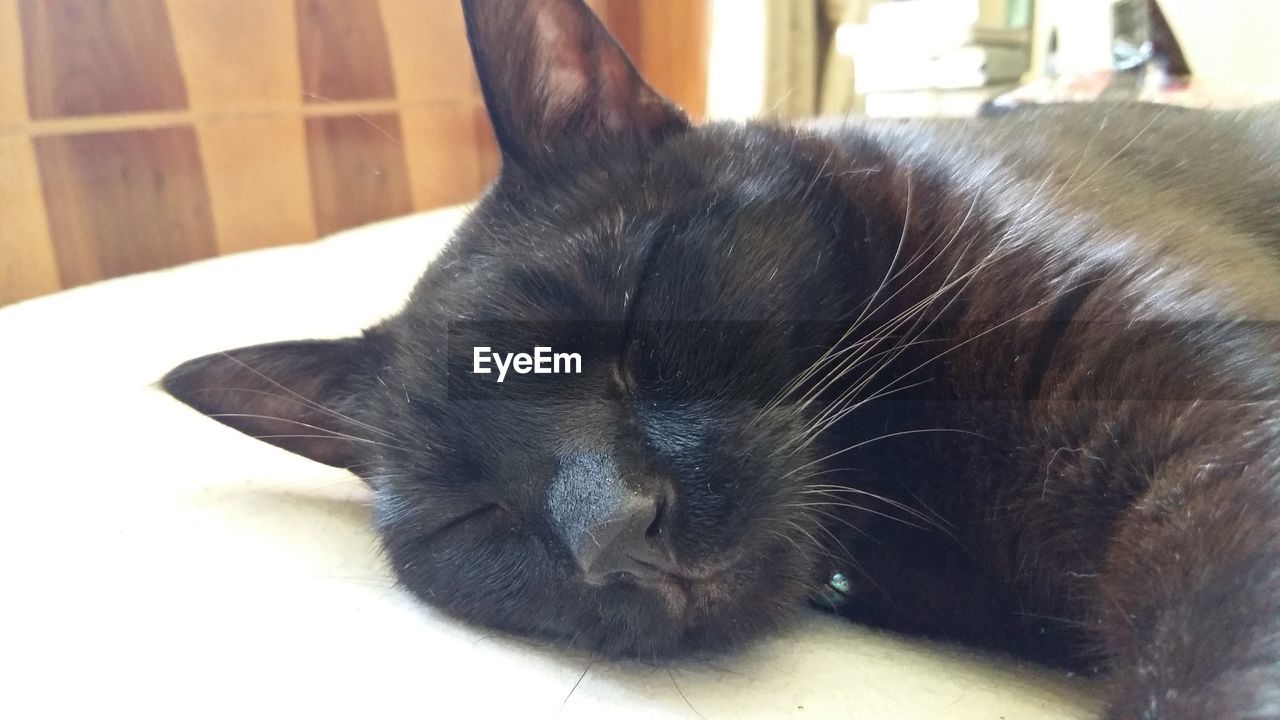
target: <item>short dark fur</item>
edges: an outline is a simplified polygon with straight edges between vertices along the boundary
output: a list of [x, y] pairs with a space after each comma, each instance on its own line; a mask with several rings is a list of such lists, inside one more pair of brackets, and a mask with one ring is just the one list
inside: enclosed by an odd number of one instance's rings
[[[466, 2], [469, 33], [505, 159], [503, 173], [420, 283], [402, 312], [355, 340], [258, 346], [190, 361], [164, 379], [173, 395], [238, 429], [329, 464], [352, 468], [375, 488], [377, 526], [400, 582], [426, 602], [473, 622], [622, 655], [651, 656], [731, 647], [771, 630], [840, 570], [854, 585], [840, 612], [885, 626], [1016, 650], [1049, 660], [1106, 668], [1113, 682], [1109, 718], [1280, 718], [1280, 441], [1276, 314], [1280, 309], [1280, 112], [1210, 113], [1136, 106], [1048, 108], [980, 122], [787, 128], [753, 124], [693, 127], [642, 80], [578, 0], [532, 0], [527, 3]], [[445, 372], [451, 322], [494, 319], [615, 321], [625, 335], [615, 356], [593, 359], [565, 393], [539, 402], [450, 400]], [[598, 486], [661, 499], [656, 541], [680, 577], [679, 593], [629, 581], [586, 584], [562, 526], [564, 513], [592, 513]], [[860, 332], [849, 338], [782, 332], [737, 347], [731, 362], [697, 353], [693, 327], [665, 320], [754, 321], [765, 327], [845, 328], [864, 314]], [[900, 377], [919, 386], [859, 405], [847, 417], [814, 435], [816, 417], [871, 368], [881, 373], [854, 401]], [[841, 373], [823, 350], [856, 342], [881, 358]], [[824, 375], [786, 389], [794, 377], [822, 359], [834, 382], [811, 406], [798, 402]], [[577, 495], [586, 510], [549, 507], [549, 499]]]

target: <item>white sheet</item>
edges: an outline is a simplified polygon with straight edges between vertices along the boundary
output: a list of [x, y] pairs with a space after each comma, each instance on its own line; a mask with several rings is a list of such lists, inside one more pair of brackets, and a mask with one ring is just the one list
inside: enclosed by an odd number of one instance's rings
[[293, 717], [748, 718], [1066, 719], [1092, 717], [1089, 686], [1051, 672], [950, 648], [911, 642], [814, 613], [793, 630], [713, 666], [682, 664], [660, 668], [595, 661], [584, 653], [535, 648], [446, 619], [394, 587], [371, 533], [366, 491], [353, 476], [287, 454], [202, 418], [151, 386], [168, 368], [194, 355], [264, 341], [348, 334], [395, 310], [462, 212], [451, 210], [390, 221], [311, 244], [234, 256], [77, 289], [0, 310], [0, 443], [6, 468], [0, 519], [0, 717]]

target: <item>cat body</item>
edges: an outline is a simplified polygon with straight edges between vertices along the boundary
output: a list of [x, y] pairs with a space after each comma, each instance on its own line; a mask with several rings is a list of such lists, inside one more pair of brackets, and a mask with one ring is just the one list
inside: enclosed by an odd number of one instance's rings
[[[809, 601], [890, 628], [964, 640], [1108, 673], [1111, 718], [1280, 717], [1280, 440], [1276, 313], [1280, 306], [1280, 165], [1276, 111], [1218, 114], [1138, 106], [1048, 108], [974, 122], [695, 126], [646, 85], [580, 1], [536, 0], [526, 3], [464, 2], [473, 52], [504, 160], [502, 172], [396, 316], [347, 341], [290, 341], [193, 359], [165, 377], [166, 389], [201, 412], [268, 442], [359, 474], [374, 488], [377, 528], [399, 582], [426, 602], [474, 623], [621, 655], [655, 656], [729, 649], [776, 629]], [[566, 377], [508, 377], [502, 385], [465, 370], [475, 348], [504, 352], [544, 347], [581, 349], [581, 372]]]
[[[984, 642], [999, 638], [1024, 652], [1057, 659], [1102, 660], [1131, 672], [1112, 677], [1130, 712], [1147, 702], [1154, 717], [1269, 717], [1276, 713], [1274, 624], [1277, 606], [1276, 364], [1277, 335], [1280, 166], [1275, 157], [1279, 113], [1272, 109], [1218, 114], [1139, 106], [1042, 108], [1004, 118], [942, 127], [912, 125], [835, 131], [841, 148], [870, 141], [899, 164], [903, 194], [908, 173], [929, 217], [942, 226], [905, 233], [927, 244], [967, 217], [933, 279], [904, 294], [906, 304], [971, 267], [981, 267], [941, 324], [947, 354], [932, 363], [918, 401], [884, 412], [882, 431], [937, 427], [968, 428], [986, 436], [901, 437], [880, 450], [886, 479], [868, 484], [865, 472], [853, 486], [934, 510], [953, 524], [957, 542], [880, 518], [869, 534], [885, 546], [913, 548], [906, 556], [852, 550], [883, 589], [863, 587], [855, 616], [892, 626]], [[1223, 667], [1237, 668], [1229, 683]]]

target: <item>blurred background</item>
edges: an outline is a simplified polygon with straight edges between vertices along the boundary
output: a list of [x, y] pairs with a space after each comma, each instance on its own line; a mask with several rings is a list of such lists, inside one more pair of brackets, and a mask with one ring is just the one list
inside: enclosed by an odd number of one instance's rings
[[[498, 160], [466, 46], [461, 14], [456, 0], [0, 0], [0, 305], [91, 282], [245, 250], [301, 242], [377, 220], [472, 200], [495, 175]], [[1131, 97], [1183, 104], [1229, 106], [1275, 96], [1280, 82], [1280, 3], [1275, 0], [921, 0], [591, 0], [593, 6], [653, 84], [700, 120], [867, 115], [881, 117], [966, 116], [996, 104]]]

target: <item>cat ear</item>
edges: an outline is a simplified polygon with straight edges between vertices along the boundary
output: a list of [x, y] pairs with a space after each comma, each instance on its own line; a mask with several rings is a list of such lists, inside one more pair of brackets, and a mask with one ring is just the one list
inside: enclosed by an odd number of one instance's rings
[[316, 461], [337, 467], [350, 467], [360, 460], [367, 445], [384, 439], [382, 432], [349, 417], [352, 402], [372, 380], [383, 355], [376, 341], [368, 336], [343, 340], [286, 342], [248, 347], [189, 360], [168, 373], [160, 384], [174, 397], [215, 420], [251, 436]]
[[462, 0], [468, 35], [488, 111], [504, 158], [532, 170], [554, 161], [557, 154], [584, 142], [624, 139], [650, 141], [690, 127], [688, 119], [679, 108], [650, 88], [617, 43], [582, 0]]

